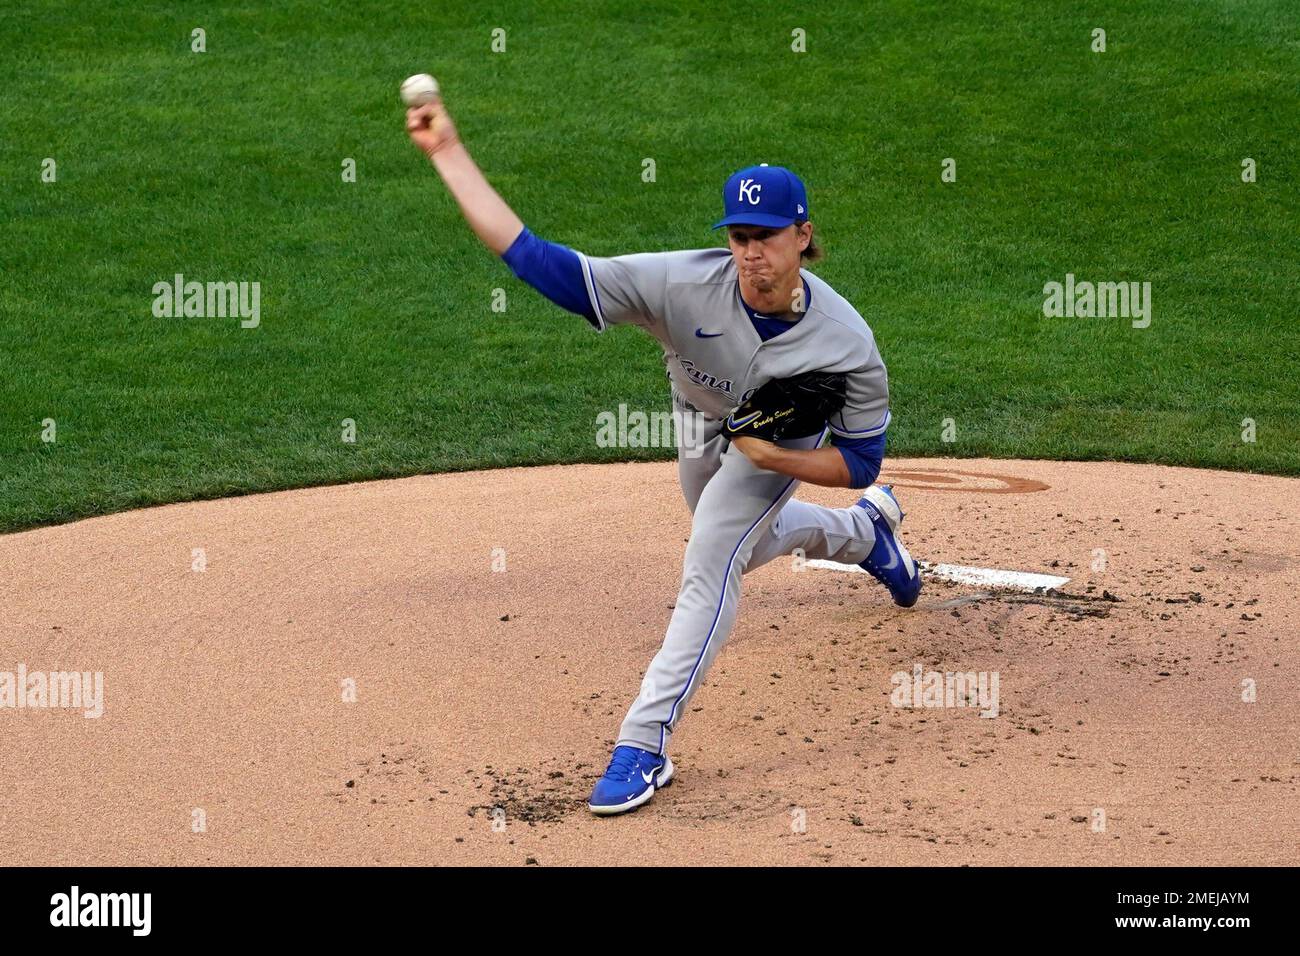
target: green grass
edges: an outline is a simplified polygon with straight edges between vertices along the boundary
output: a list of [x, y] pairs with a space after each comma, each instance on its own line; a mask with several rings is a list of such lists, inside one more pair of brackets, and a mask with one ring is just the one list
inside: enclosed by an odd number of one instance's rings
[[[829, 257], [815, 270], [858, 307], [875, 331], [891, 375], [890, 453], [1122, 459], [1300, 474], [1296, 115], [1300, 115], [1300, 12], [1290, 0], [1060, 3], [826, 3], [774, 13], [747, 3], [340, 4], [274, 1], [185, 10], [174, 4], [21, 3], [0, 8], [0, 531], [155, 503], [350, 480], [507, 465], [670, 457], [666, 450], [601, 449], [594, 444], [596, 413], [619, 406], [667, 408], [659, 346], [633, 328], [598, 335], [521, 284], [475, 241], [434, 172], [405, 139], [395, 88], [406, 75], [426, 69], [438, 76], [463, 138], [496, 187], [540, 235], [597, 255], [715, 245], [720, 184], [739, 166], [761, 161], [791, 165], [808, 181], [813, 219]], [[1132, 329], [1126, 319], [1045, 319], [1042, 286], [1072, 271], [1079, 279], [1151, 281], [1155, 311], [1150, 329]], [[245, 331], [235, 319], [154, 319], [151, 285], [178, 272], [194, 279], [261, 282], [262, 327]], [[793, 27], [808, 31], [808, 53], [789, 52]], [[192, 28], [207, 30], [208, 53], [190, 53]], [[942, 158], [957, 159], [958, 182], [940, 183]], [[507, 52], [489, 52], [490, 30], [507, 29]], [[1107, 29], [1108, 52], [1089, 51], [1092, 28]], [[1240, 161], [1258, 161], [1259, 182], [1241, 183]], [[44, 157], [58, 161], [58, 182], [39, 181]], [[358, 183], [341, 182], [343, 158], [358, 161]], [[657, 183], [640, 181], [642, 158], [656, 159]], [[357, 421], [357, 443], [339, 441], [343, 418]], [[510, 296], [504, 315], [489, 308], [496, 287]], [[1240, 440], [1245, 417], [1257, 421], [1257, 442]], [[944, 418], [956, 420], [957, 442], [941, 442]], [[45, 418], [56, 420], [57, 442], [40, 441]]]

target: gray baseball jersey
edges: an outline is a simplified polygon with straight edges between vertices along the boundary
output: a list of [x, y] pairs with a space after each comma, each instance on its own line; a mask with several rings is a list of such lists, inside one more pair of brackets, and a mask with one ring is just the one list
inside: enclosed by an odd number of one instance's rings
[[[869, 328], [853, 307], [813, 273], [802, 272], [810, 293], [804, 316], [790, 328], [763, 342], [741, 300], [734, 261], [729, 251], [721, 248], [600, 258], [579, 255], [598, 329], [624, 322], [642, 327], [662, 344], [677, 410], [696, 413], [697, 427], [678, 429], [679, 481], [693, 518], [680, 589], [663, 644], [653, 659], [622, 726], [618, 743], [665, 754], [673, 729], [731, 631], [738, 610], [741, 575], [763, 563], [797, 551], [805, 558], [858, 563], [870, 553], [876, 534], [864, 510], [855, 506], [833, 509], [791, 499], [799, 482], [786, 476], [757, 468], [720, 434], [721, 420], [766, 381], [819, 370], [847, 373], [847, 402], [828, 424], [831, 432], [852, 439], [879, 436], [889, 424], [887, 375]], [[803, 449], [817, 448], [826, 438], [824, 433], [779, 443]]]
[[668, 372], [677, 393], [692, 406], [710, 417], [723, 418], [763, 383], [810, 371], [847, 372], [847, 397], [844, 409], [829, 422], [833, 434], [853, 439], [873, 437], [884, 432], [889, 423], [887, 374], [869, 327], [853, 306], [816, 275], [800, 270], [810, 290], [804, 316], [792, 328], [764, 342], [753, 327], [740, 297], [736, 265], [728, 249], [717, 248], [675, 252], [634, 254], [608, 258], [580, 256], [584, 277], [599, 326], [627, 323], [642, 327], [662, 344]]

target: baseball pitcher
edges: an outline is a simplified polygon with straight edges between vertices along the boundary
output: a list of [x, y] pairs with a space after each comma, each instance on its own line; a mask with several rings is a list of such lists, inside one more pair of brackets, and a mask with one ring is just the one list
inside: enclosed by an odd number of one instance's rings
[[[407, 130], [413, 142], [428, 156], [480, 240], [520, 278], [560, 307], [583, 317], [599, 332], [618, 322], [638, 325], [662, 344], [674, 409], [694, 427], [678, 428], [678, 480], [693, 518], [679, 594], [663, 641], [625, 718], [608, 769], [596, 783], [588, 805], [595, 814], [621, 814], [647, 802], [675, 773], [668, 752], [671, 735], [735, 624], [744, 572], [799, 550], [806, 558], [859, 564], [885, 586], [898, 606], [911, 607], [918, 600], [922, 577], [897, 532], [904, 515], [889, 487], [872, 485], [879, 473], [890, 419], [886, 370], [870, 329], [852, 305], [800, 263], [818, 258], [804, 183], [791, 170], [764, 164], [743, 169], [727, 179], [723, 193], [727, 247], [594, 258], [534, 235], [489, 184], [458, 136], [441, 98], [407, 110]], [[855, 505], [834, 510], [792, 498], [799, 482], [867, 490]]]

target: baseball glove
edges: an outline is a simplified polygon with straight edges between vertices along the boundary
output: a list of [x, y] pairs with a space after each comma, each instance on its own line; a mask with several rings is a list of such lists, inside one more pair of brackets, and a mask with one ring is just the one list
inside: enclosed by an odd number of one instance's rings
[[843, 373], [809, 372], [785, 379], [772, 380], [759, 387], [750, 398], [735, 409], [723, 423], [721, 432], [728, 440], [740, 437], [754, 437], [773, 442], [783, 438], [797, 438], [817, 433], [824, 427], [829, 417], [844, 406], [847, 376]]

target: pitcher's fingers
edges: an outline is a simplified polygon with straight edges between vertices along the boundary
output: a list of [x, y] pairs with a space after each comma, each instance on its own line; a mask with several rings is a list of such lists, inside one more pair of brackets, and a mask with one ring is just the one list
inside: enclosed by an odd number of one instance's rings
[[430, 125], [431, 121], [430, 117], [416, 108], [412, 108], [407, 110], [406, 127], [408, 132], [412, 132], [423, 129], [427, 129]]

